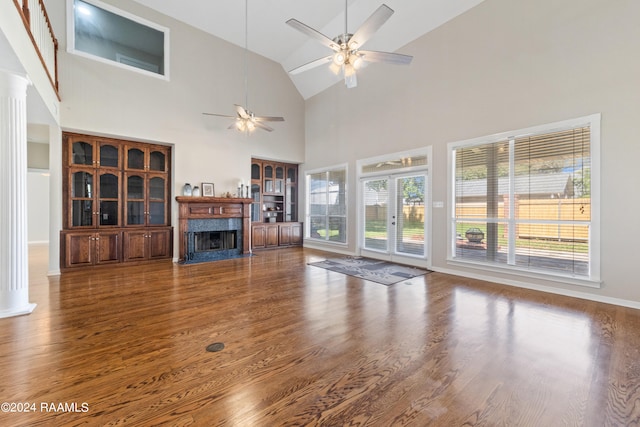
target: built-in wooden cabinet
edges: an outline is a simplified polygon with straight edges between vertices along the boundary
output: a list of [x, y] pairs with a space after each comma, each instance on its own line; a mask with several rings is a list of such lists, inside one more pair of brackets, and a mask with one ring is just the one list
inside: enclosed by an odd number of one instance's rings
[[121, 146], [113, 142], [97, 138], [88, 138], [78, 135], [68, 135], [66, 143], [66, 151], [62, 161], [66, 164], [64, 177], [66, 190], [65, 201], [66, 212], [64, 225], [67, 229], [84, 227], [93, 228], [104, 226], [119, 226], [121, 219], [120, 214], [121, 208], [119, 198], [121, 190], [121, 180], [122, 150]]
[[117, 231], [106, 231], [102, 232], [63, 232], [64, 241], [62, 243], [65, 250], [61, 255], [65, 258], [65, 267], [74, 267], [91, 266], [117, 263], [121, 262], [121, 253], [122, 249], [121, 236], [121, 232]]
[[279, 246], [297, 245], [302, 245], [302, 223], [295, 223], [287, 223], [279, 224]]
[[125, 183], [124, 192], [124, 218], [126, 227], [155, 226], [168, 225], [170, 204], [168, 195], [169, 191], [169, 152], [168, 147], [148, 144], [134, 143], [127, 143], [124, 148], [124, 179]]
[[302, 223], [294, 222], [296, 223], [252, 223], [252, 249], [262, 249], [283, 247], [292, 246], [298, 246], [302, 244]]
[[266, 224], [257, 223], [251, 225], [252, 231], [252, 239], [251, 241], [252, 249], [258, 249], [266, 247]]
[[168, 182], [168, 178], [167, 174], [149, 173], [125, 172], [124, 205], [124, 224], [126, 227], [155, 226], [161, 226], [166, 224], [169, 213], [169, 206], [167, 195], [169, 191]]
[[171, 229], [150, 229], [141, 230], [125, 230], [123, 233], [123, 240], [124, 246], [123, 259], [125, 262], [134, 261], [143, 261], [147, 260], [169, 258], [172, 254], [172, 233]]
[[298, 165], [259, 159], [252, 159], [251, 174], [251, 192], [252, 248], [256, 249], [273, 248], [283, 246], [302, 245], [302, 225], [298, 222], [298, 202], [297, 198], [298, 186]]
[[61, 269], [84, 266], [158, 259], [169, 259], [172, 255], [172, 232], [170, 216], [170, 147], [73, 133], [63, 133], [63, 229], [61, 233]]
[[260, 223], [256, 224], [252, 224], [252, 247], [255, 249], [278, 247], [279, 243], [279, 229], [278, 224], [271, 224]]

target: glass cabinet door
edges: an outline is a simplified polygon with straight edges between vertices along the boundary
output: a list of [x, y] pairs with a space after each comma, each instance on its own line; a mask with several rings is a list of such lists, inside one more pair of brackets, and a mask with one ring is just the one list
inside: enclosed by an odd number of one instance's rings
[[286, 204], [285, 221], [297, 221], [297, 189], [297, 166], [287, 166], [286, 175]]
[[261, 221], [262, 206], [261, 205], [261, 196], [260, 185], [253, 183], [251, 186], [251, 196], [252, 200], [251, 209], [251, 221]]
[[127, 161], [126, 168], [132, 170], [144, 170], [144, 151], [138, 148], [127, 147]]
[[99, 226], [115, 226], [119, 225], [119, 195], [120, 191], [119, 182], [119, 176], [109, 172], [100, 175], [99, 180]]
[[252, 163], [251, 168], [251, 179], [254, 180], [260, 180], [261, 178], [261, 165], [257, 163]]
[[275, 169], [274, 193], [284, 193], [284, 167], [280, 166], [276, 166]]
[[166, 219], [165, 211], [166, 211], [165, 197], [166, 187], [166, 180], [162, 177], [151, 177], [149, 180], [149, 225], [165, 225]]
[[145, 221], [145, 213], [144, 206], [145, 202], [144, 197], [144, 177], [139, 175], [128, 175], [126, 185], [126, 225], [144, 225]]
[[71, 163], [74, 165], [93, 165], [94, 159], [94, 144], [84, 141], [73, 141], [71, 149]]
[[297, 221], [297, 187], [294, 185], [289, 185], [285, 188], [287, 188], [286, 200], [285, 217], [285, 221], [289, 222], [290, 221]]
[[84, 226], [93, 226], [94, 206], [93, 196], [94, 192], [94, 177], [93, 173], [86, 171], [76, 171], [71, 174], [70, 178], [71, 186], [70, 190], [71, 214], [71, 226], [77, 227]]
[[287, 167], [287, 184], [295, 184], [297, 180], [296, 176], [297, 174], [297, 167]]
[[101, 143], [99, 149], [99, 166], [101, 167], [120, 168], [120, 151], [118, 147], [114, 145], [107, 143]]
[[166, 172], [166, 156], [164, 152], [156, 150], [151, 150], [149, 157], [149, 170], [153, 171]]
[[274, 191], [273, 176], [273, 167], [270, 165], [265, 165], [264, 168], [264, 192], [268, 193], [272, 193]]

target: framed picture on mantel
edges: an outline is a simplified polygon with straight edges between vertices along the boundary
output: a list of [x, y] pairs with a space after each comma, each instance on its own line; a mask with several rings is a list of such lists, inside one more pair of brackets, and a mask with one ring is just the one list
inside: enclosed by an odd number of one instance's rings
[[215, 197], [214, 184], [212, 183], [204, 183], [204, 181], [201, 185], [202, 192], [202, 196], [205, 197]]

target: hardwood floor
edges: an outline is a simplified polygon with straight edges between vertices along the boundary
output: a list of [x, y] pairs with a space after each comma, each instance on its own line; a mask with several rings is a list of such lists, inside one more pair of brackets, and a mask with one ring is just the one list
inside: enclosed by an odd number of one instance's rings
[[[437, 273], [417, 277], [389, 287], [307, 265], [331, 254], [300, 248], [261, 252], [255, 257], [184, 266], [169, 263], [73, 272], [47, 279], [45, 254], [32, 252], [30, 299], [39, 305], [31, 315], [0, 320], [0, 402], [16, 402], [10, 409], [22, 409], [25, 403], [34, 404], [28, 413], [1, 412], [1, 426], [106, 425], [290, 426], [312, 425], [431, 426], [616, 426], [640, 425], [640, 311], [509, 287]], [[225, 343], [222, 352], [206, 352], [207, 344]]]

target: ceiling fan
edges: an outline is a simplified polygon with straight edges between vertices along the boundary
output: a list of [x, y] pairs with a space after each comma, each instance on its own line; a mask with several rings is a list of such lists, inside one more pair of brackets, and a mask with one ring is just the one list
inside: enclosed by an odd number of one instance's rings
[[209, 115], [234, 119], [233, 123], [227, 129], [236, 129], [247, 134], [258, 128], [271, 132], [274, 129], [263, 122], [285, 121], [283, 117], [260, 116], [256, 116], [253, 112], [248, 109], [248, 25], [248, 0], [245, 0], [245, 39], [244, 62], [244, 80], [245, 102], [245, 107], [235, 104], [236, 116], [211, 113], [202, 113], [205, 115]]
[[394, 11], [383, 3], [360, 27], [354, 34], [349, 33], [347, 27], [347, 0], [345, 0], [345, 32], [332, 39], [318, 31], [295, 19], [289, 19], [286, 23], [297, 30], [314, 39], [334, 51], [331, 55], [323, 57], [302, 65], [288, 72], [294, 75], [331, 62], [331, 68], [336, 74], [342, 72], [347, 88], [352, 88], [357, 86], [356, 70], [362, 66], [364, 62], [375, 62], [407, 65], [413, 60], [412, 56], [386, 52], [359, 50], [381, 26], [390, 18]]

